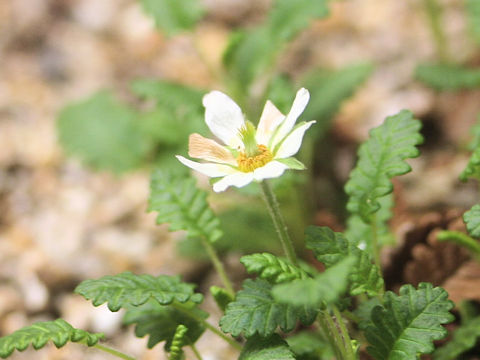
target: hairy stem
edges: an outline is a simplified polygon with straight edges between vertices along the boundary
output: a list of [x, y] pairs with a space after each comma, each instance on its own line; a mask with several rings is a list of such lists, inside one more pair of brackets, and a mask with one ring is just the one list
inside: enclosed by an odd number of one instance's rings
[[[372, 245], [373, 256], [375, 265], [377, 265], [381, 277], [383, 278], [383, 275], [380, 252], [381, 248], [378, 242], [378, 231], [376, 215], [375, 212], [372, 216], [372, 219], [370, 225], [371, 227], [372, 239], [371, 247]], [[383, 283], [382, 293], [382, 297], [385, 290], [385, 285]]]
[[341, 336], [342, 336], [345, 349], [346, 349], [346, 356], [350, 359], [355, 360], [356, 356], [352, 347], [352, 344], [350, 336], [346, 327], [345, 324], [343, 317], [338, 308], [334, 305], [333, 306], [333, 312], [335, 316], [337, 322], [339, 326]]
[[288, 233], [287, 227], [283, 218], [280, 211], [277, 199], [271, 188], [269, 184], [265, 179], [260, 184], [263, 192], [264, 198], [273, 221], [276, 230], [283, 248], [284, 252], [288, 259], [292, 264], [297, 265], [297, 259], [293, 245]]
[[197, 315], [188, 309], [176, 303], [172, 303], [171, 305], [191, 318], [200, 323], [206, 328], [211, 331], [215, 334], [220, 337], [227, 342], [236, 349], [241, 350], [241, 345], [234, 340], [223, 333], [204, 319], [201, 317]]
[[442, 62], [447, 62], [449, 58], [447, 46], [447, 41], [443, 26], [442, 25], [442, 9], [440, 5], [437, 0], [423, 0], [431, 30], [435, 43], [437, 55]]
[[328, 309], [320, 314], [321, 322], [326, 329], [329, 335], [330, 343], [333, 347], [337, 360], [348, 360], [346, 353], [346, 350], [344, 346], [343, 341], [336, 325], [328, 311]]
[[93, 347], [117, 357], [121, 359], [128, 360], [135, 360], [135, 358], [129, 356], [123, 353], [109, 347], [103, 345], [97, 344], [93, 346]]
[[231, 282], [227, 275], [222, 262], [220, 260], [213, 246], [209, 241], [202, 237], [201, 240], [202, 244], [206, 251], [215, 269], [219, 275], [224, 286], [231, 296], [234, 297], [235, 293]]

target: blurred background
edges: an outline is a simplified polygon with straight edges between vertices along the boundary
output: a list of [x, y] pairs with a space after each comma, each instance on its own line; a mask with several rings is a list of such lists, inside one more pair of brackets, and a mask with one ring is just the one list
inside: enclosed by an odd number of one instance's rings
[[[342, 188], [355, 161], [357, 145], [367, 138], [369, 129], [380, 124], [385, 117], [407, 107], [422, 121], [425, 140], [420, 158], [410, 161], [415, 171], [397, 180], [394, 226], [397, 245], [383, 257], [392, 289], [400, 282], [418, 282], [418, 265], [428, 260], [434, 269], [449, 264], [448, 273], [435, 274], [434, 282], [458, 284], [466, 279], [452, 278], [469, 260], [462, 252], [436, 247], [431, 234], [438, 228], [463, 228], [459, 216], [478, 199], [475, 183], [462, 184], [457, 180], [468, 159], [467, 145], [480, 108], [478, 50], [464, 0], [424, 1], [333, 0], [297, 21], [276, 17], [274, 0], [218, 0], [186, 1], [185, 8], [165, 10], [154, 0], [0, 0], [0, 336], [36, 321], [64, 318], [78, 328], [105, 333], [109, 343], [140, 359], [163, 359], [163, 345], [146, 351], [146, 339], [136, 339], [131, 328], [123, 327], [120, 313], [110, 313], [105, 306], [96, 308], [72, 291], [81, 280], [127, 271], [154, 274], [181, 274], [185, 280], [198, 283], [200, 292], [219, 282], [194, 239], [185, 239], [183, 233], [168, 233], [168, 225], [155, 226], [155, 214], [147, 213], [150, 172], [157, 166], [182, 171], [172, 155], [187, 153], [187, 138], [192, 131], [209, 135], [203, 121], [202, 94], [211, 89], [223, 90], [239, 103], [255, 124], [266, 97], [271, 99], [286, 113], [297, 89], [305, 85], [312, 93], [312, 100], [302, 120], [318, 119], [315, 129], [306, 137], [300, 158], [308, 164], [308, 171], [284, 176], [275, 185], [296, 241], [301, 245], [304, 225], [315, 223], [343, 230], [345, 196]], [[274, 232], [254, 184], [240, 191], [229, 190], [227, 194], [211, 194], [209, 201], [221, 218], [225, 235], [217, 246], [237, 282], [245, 276], [237, 258], [243, 253], [277, 249]], [[15, 353], [11, 359], [109, 359], [107, 355], [72, 344], [60, 350], [50, 346], [38, 352]], [[464, 65], [473, 73], [465, 85], [421, 67], [433, 63]], [[198, 345], [206, 360], [235, 358], [218, 340], [205, 333]], [[210, 191], [207, 178], [198, 177], [198, 185]], [[479, 287], [478, 280], [470, 280], [460, 288]], [[207, 298], [205, 307], [215, 312], [213, 302]], [[449, 290], [462, 299], [461, 289]], [[285, 32], [283, 23], [292, 24]]]

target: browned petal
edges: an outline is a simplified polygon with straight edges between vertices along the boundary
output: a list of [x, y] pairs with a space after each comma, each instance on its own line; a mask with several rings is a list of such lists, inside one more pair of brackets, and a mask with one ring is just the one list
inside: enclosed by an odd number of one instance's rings
[[226, 163], [236, 165], [236, 161], [232, 154], [225, 148], [213, 140], [204, 137], [199, 134], [195, 133], [190, 135], [189, 140], [189, 156], [209, 161], [220, 163]]

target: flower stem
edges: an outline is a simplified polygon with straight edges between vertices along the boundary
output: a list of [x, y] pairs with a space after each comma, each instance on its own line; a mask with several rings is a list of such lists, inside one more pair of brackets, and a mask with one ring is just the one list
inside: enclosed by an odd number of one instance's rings
[[271, 188], [269, 184], [265, 179], [260, 184], [263, 192], [264, 198], [273, 221], [276, 230], [283, 248], [284, 252], [288, 259], [292, 264], [297, 265], [297, 259], [293, 245], [288, 233], [287, 227], [283, 218], [280, 211], [277, 199]]
[[441, 6], [438, 2], [438, 0], [424, 0], [424, 4], [434, 39], [436, 47], [437, 55], [442, 62], [448, 62], [449, 56], [447, 46], [447, 41], [443, 26], [442, 25], [442, 10]]
[[223, 265], [218, 256], [213, 246], [209, 241], [202, 237], [201, 240], [202, 244], [206, 251], [215, 269], [219, 275], [224, 286], [233, 298], [236, 295], [231, 282], [227, 275]]
[[203, 359], [200, 353], [194, 344], [193, 343], [191, 344], [190, 345], [191, 348], [198, 360], [203, 360]]
[[97, 343], [97, 344], [92, 347], [94, 347], [100, 350], [110, 354], [117, 357], [121, 359], [128, 360], [135, 360], [135, 358], [129, 356], [123, 353], [111, 348]]
[[197, 315], [188, 309], [174, 302], [174, 303], [170, 304], [175, 308], [196, 321], [200, 323], [206, 328], [208, 329], [227, 342], [237, 350], [241, 350], [241, 345], [234, 340], [223, 333], [204, 319], [201, 317]]

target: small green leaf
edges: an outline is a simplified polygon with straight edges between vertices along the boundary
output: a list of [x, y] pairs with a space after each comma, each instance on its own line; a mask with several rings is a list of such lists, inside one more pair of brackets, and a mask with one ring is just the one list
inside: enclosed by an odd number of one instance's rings
[[416, 78], [434, 89], [441, 91], [455, 91], [465, 89], [472, 89], [480, 86], [480, 69], [463, 67], [458, 65], [446, 64], [422, 64], [417, 67], [416, 72]]
[[266, 337], [255, 336], [248, 339], [242, 351], [238, 360], [296, 360], [288, 345], [278, 334], [273, 334], [273, 335]]
[[433, 341], [443, 339], [447, 334], [447, 330], [440, 325], [451, 322], [454, 318], [450, 311], [453, 307], [453, 303], [447, 299], [448, 295], [446, 291], [439, 287], [434, 288], [430, 283], [421, 283], [416, 290], [412, 285], [405, 285], [401, 287], [399, 296], [390, 291], [385, 294], [382, 306], [378, 306], [373, 309], [371, 317], [372, 325], [367, 328], [365, 332], [366, 337], [370, 344], [367, 350], [376, 360], [393, 360], [397, 359], [410, 360], [416, 360], [420, 354], [428, 354], [434, 351]]
[[328, 129], [331, 119], [339, 109], [343, 101], [352, 96], [357, 88], [367, 80], [373, 70], [373, 65], [366, 63], [362, 64], [354, 64], [338, 70], [315, 69], [302, 76], [301, 84], [305, 86], [310, 91], [311, 99], [303, 114], [304, 119], [313, 119], [317, 120], [317, 124], [313, 129], [317, 136], [321, 135]]
[[364, 330], [369, 327], [373, 325], [371, 318], [371, 314], [373, 309], [377, 306], [381, 306], [381, 301], [377, 296], [366, 301], [361, 302], [355, 310], [354, 313], [358, 320], [357, 324], [360, 330]]
[[210, 286], [210, 291], [215, 301], [219, 307], [223, 312], [225, 312], [227, 305], [234, 300], [234, 299], [230, 293], [225, 289], [217, 286]]
[[254, 280], [248, 279], [243, 282], [243, 289], [237, 293], [236, 300], [228, 304], [225, 315], [220, 319], [220, 326], [224, 332], [237, 336], [243, 333], [247, 338], [258, 334], [263, 337], [267, 337], [273, 334], [278, 327], [285, 332], [291, 331], [295, 326], [298, 320], [307, 325], [311, 324], [315, 320], [316, 312], [311, 309], [301, 309], [279, 303], [274, 300], [271, 293], [272, 285], [263, 279], [258, 279]]
[[461, 181], [466, 181], [470, 178], [480, 180], [480, 147], [476, 147], [478, 148], [475, 148], [468, 162], [466, 167], [459, 176]]
[[289, 169], [296, 170], [305, 170], [306, 168], [304, 164], [295, 158], [291, 157], [290, 158], [276, 159], [276, 161], [277, 161], [284, 164], [288, 166]]
[[354, 255], [357, 260], [355, 267], [357, 271], [350, 274], [350, 294], [354, 296], [362, 293], [366, 293], [370, 296], [374, 296], [382, 292], [383, 288], [383, 280], [380, 275], [378, 267], [371, 262], [369, 254], [365, 251], [360, 249], [354, 244], [349, 242], [342, 233], [336, 233], [327, 227], [317, 227], [311, 226], [306, 229], [306, 247], [314, 252], [316, 258], [328, 268], [336, 264], [350, 255]]
[[358, 152], [359, 158], [357, 164], [345, 186], [345, 190], [349, 197], [347, 208], [351, 213], [360, 215], [366, 224], [370, 222], [372, 214], [378, 211], [380, 207], [378, 199], [392, 192], [393, 186], [390, 179], [396, 176], [402, 175], [410, 171], [411, 167], [403, 160], [419, 156], [419, 152], [416, 146], [422, 142], [423, 138], [420, 133], [421, 123], [413, 118], [413, 114], [406, 109], [393, 116], [387, 117], [383, 124], [370, 131], [370, 138], [360, 146]]
[[480, 44], [480, 2], [477, 0], [466, 0], [466, 7], [467, 15], [468, 19], [469, 29], [472, 35], [476, 42]]
[[437, 349], [433, 354], [433, 360], [452, 360], [459, 359], [461, 354], [471, 349], [476, 345], [477, 341], [480, 337], [480, 318], [476, 318], [471, 320], [465, 324], [456, 329], [453, 334], [453, 338], [445, 345]]
[[319, 337], [319, 336], [307, 331], [303, 331], [287, 338], [286, 340], [291, 350], [294, 354], [296, 360], [308, 360], [331, 359], [335, 357], [329, 344]]
[[108, 91], [101, 91], [82, 101], [65, 107], [60, 113], [57, 124], [59, 140], [67, 153], [80, 158], [87, 164], [97, 169], [112, 171], [116, 173], [120, 173], [140, 167], [144, 162], [148, 153], [151, 149], [152, 145], [149, 138], [142, 133], [140, 122], [136, 120], [138, 116], [134, 110], [116, 100], [112, 93]]
[[158, 169], [153, 172], [150, 186], [151, 190], [149, 202], [149, 211], [157, 211], [157, 224], [170, 223], [170, 231], [186, 230], [189, 237], [203, 237], [213, 243], [221, 237], [220, 222], [209, 207], [206, 200], [207, 194], [206, 192], [197, 188], [195, 184], [195, 179], [166, 172]]
[[100, 339], [104, 338], [104, 334], [93, 334], [73, 327], [68, 323], [62, 319], [58, 319], [54, 321], [38, 322], [20, 329], [9, 335], [0, 338], [0, 358], [8, 358], [16, 348], [19, 351], [23, 351], [31, 344], [35, 350], [41, 349], [51, 340], [57, 348], [63, 347], [68, 342], [79, 342], [89, 346], [94, 346]]
[[466, 225], [467, 229], [471, 236], [475, 237], [476, 238], [480, 238], [480, 204], [478, 204], [473, 206], [470, 210], [464, 213], [463, 218], [464, 221]]
[[275, 286], [272, 291], [274, 298], [280, 302], [295, 306], [305, 306], [314, 308], [318, 308], [323, 304], [327, 305], [339, 300], [340, 296], [347, 290], [349, 278], [348, 278], [356, 261], [355, 256], [349, 256], [342, 260], [314, 278], [300, 279], [287, 283]]
[[[151, 300], [144, 304], [139, 306], [128, 306], [127, 311], [124, 317], [124, 323], [128, 325], [135, 325], [135, 335], [140, 338], [149, 335], [147, 347], [152, 348], [160, 342], [166, 341], [165, 348], [169, 352], [177, 329], [179, 325], [185, 325], [188, 329], [185, 335], [185, 341], [188, 337], [188, 343], [197, 341], [205, 330], [204, 326], [182, 311], [170, 305], [164, 306], [153, 300]], [[188, 302], [177, 307], [184, 307], [188, 312], [192, 312], [199, 318], [206, 319], [209, 314], [197, 308], [195, 303]]]
[[203, 299], [203, 295], [193, 292], [195, 285], [191, 284], [183, 283], [178, 276], [173, 276], [161, 275], [157, 277], [145, 274], [143, 275], [135, 275], [129, 272], [125, 272], [114, 276], [105, 276], [99, 279], [93, 280], [85, 280], [76, 287], [75, 293], [79, 294], [88, 300], [92, 300], [93, 306], [99, 306], [108, 301], [108, 308], [112, 311], [117, 311], [128, 306], [139, 306], [154, 298], [160, 305], [167, 305], [175, 301], [180, 303], [184, 303], [190, 300], [196, 303], [201, 303]]
[[193, 28], [196, 23], [204, 16], [204, 10], [199, 0], [141, 0], [141, 1], [146, 13], [154, 18], [157, 27], [161, 29], [166, 33], [170, 35]]
[[274, 284], [291, 281], [297, 279], [304, 279], [309, 278], [308, 274], [300, 268], [290, 263], [288, 260], [279, 258], [269, 253], [262, 253], [258, 254], [255, 254], [244, 256], [239, 260], [245, 267], [249, 274], [255, 273], [259, 275], [259, 277], [268, 281]]

